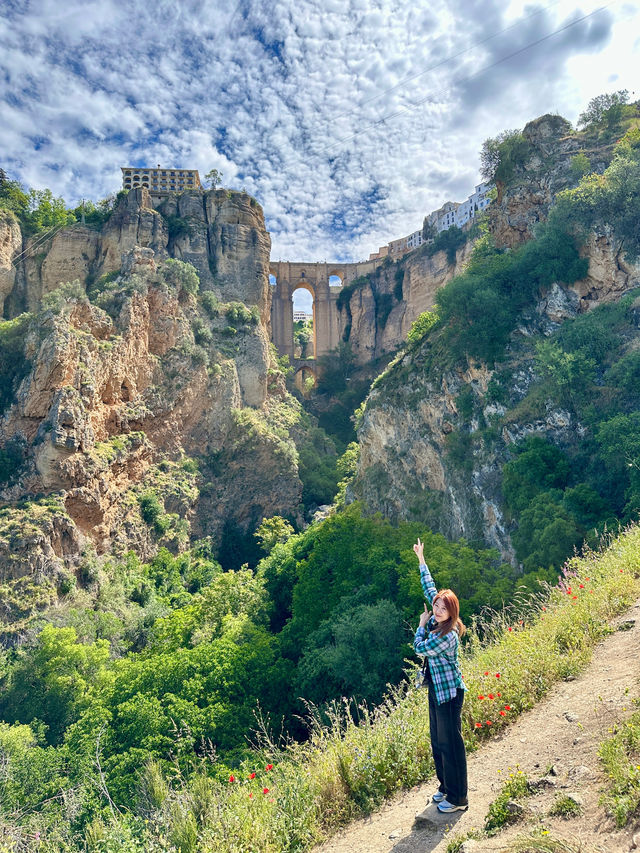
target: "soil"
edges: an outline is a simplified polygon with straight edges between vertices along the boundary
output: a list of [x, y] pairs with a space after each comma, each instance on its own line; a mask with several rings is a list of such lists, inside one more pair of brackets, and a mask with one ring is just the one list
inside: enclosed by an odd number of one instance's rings
[[[457, 837], [482, 828], [490, 805], [500, 791], [510, 772], [523, 771], [530, 782], [539, 782], [537, 793], [520, 801], [525, 810], [521, 819], [494, 836], [464, 842], [463, 853], [496, 853], [507, 850], [515, 837], [543, 827], [551, 836], [565, 840], [582, 853], [627, 853], [634, 848], [634, 835], [640, 852], [640, 818], [620, 831], [599, 801], [607, 783], [597, 754], [599, 744], [609, 736], [614, 724], [630, 715], [635, 708], [632, 700], [640, 696], [640, 601], [611, 624], [617, 630], [596, 646], [590, 664], [576, 679], [562, 682], [544, 699], [496, 737], [468, 756], [469, 811], [442, 815], [429, 799], [438, 786], [435, 777], [387, 802], [379, 812], [351, 824], [334, 837], [314, 849], [314, 853], [446, 853], [447, 846]], [[547, 813], [558, 794], [576, 794], [582, 803], [582, 814], [572, 818], [552, 817]]]

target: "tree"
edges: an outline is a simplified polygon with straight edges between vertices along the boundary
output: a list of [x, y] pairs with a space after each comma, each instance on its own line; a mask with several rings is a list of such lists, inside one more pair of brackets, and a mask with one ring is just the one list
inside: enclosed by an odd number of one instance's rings
[[221, 184], [223, 175], [220, 171], [214, 168], [205, 174], [205, 181], [209, 182], [210, 188], [214, 189]]
[[483, 144], [480, 155], [481, 167], [481, 175], [485, 181], [500, 183], [504, 184], [508, 182], [516, 165], [525, 160], [530, 146], [519, 129], [504, 131], [494, 138], [487, 139]]
[[254, 534], [262, 549], [268, 554], [272, 551], [276, 544], [285, 543], [295, 531], [292, 525], [281, 516], [276, 515], [270, 518], [264, 518]]
[[593, 125], [600, 124], [604, 119], [610, 128], [618, 122], [622, 115], [622, 109], [629, 99], [629, 95], [628, 90], [624, 89], [612, 93], [602, 94], [592, 99], [587, 106], [586, 110], [580, 114], [577, 123], [579, 127], [587, 127]]
[[422, 234], [422, 238], [424, 242], [435, 239], [437, 235], [437, 228], [433, 222], [429, 221], [428, 217], [425, 217], [423, 221]]

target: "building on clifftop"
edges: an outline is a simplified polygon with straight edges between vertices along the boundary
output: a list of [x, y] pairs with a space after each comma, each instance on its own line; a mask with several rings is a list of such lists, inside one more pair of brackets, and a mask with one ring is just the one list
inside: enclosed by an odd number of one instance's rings
[[123, 189], [130, 189], [138, 187], [145, 187], [154, 194], [166, 195], [170, 193], [178, 193], [190, 189], [203, 189], [197, 170], [175, 169], [162, 169], [159, 164], [156, 168], [120, 167], [123, 174]]

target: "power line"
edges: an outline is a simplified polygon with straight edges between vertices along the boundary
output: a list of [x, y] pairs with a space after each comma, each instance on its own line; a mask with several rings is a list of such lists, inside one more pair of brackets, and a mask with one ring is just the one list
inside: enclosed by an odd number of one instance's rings
[[[485, 66], [474, 73], [453, 79], [451, 85], [454, 85], [467, 82], [518, 55], [548, 40], [554, 36], [599, 13], [614, 4], [615, 0], [610, 2], [587, 14], [558, 28], [552, 32]], [[433, 93], [407, 107], [403, 107], [361, 128], [350, 136], [335, 140], [317, 153], [322, 154], [339, 144], [350, 141], [362, 133], [401, 115], [406, 115], [409, 110], [414, 110], [433, 98]]]
[[[451, 54], [420, 72], [407, 76], [393, 86], [358, 103], [359, 108], [392, 92], [417, 79], [462, 56], [466, 53], [517, 27], [536, 16], [548, 11], [554, 6], [558, 5], [561, 0], [553, 0], [555, 1], [523, 18], [520, 18], [512, 24], [500, 30], [495, 32], [481, 40], [473, 43], [467, 47], [453, 54]], [[352, 115], [352, 112], [339, 114], [331, 118], [330, 122]]]

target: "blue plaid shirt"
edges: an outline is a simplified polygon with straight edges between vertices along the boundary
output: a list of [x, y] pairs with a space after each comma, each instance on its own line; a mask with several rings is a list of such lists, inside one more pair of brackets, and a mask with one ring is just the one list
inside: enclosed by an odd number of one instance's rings
[[[435, 692], [437, 704], [441, 704], [455, 697], [458, 687], [466, 691], [458, 661], [458, 652], [459, 640], [458, 633], [455, 629], [443, 636], [433, 630], [438, 624], [432, 614], [426, 628], [419, 626], [414, 639], [414, 650], [419, 655], [427, 657], [429, 669]], [[433, 600], [437, 594], [437, 589], [426, 564], [420, 564], [420, 570], [421, 582], [425, 596], [430, 606], [434, 605]]]

